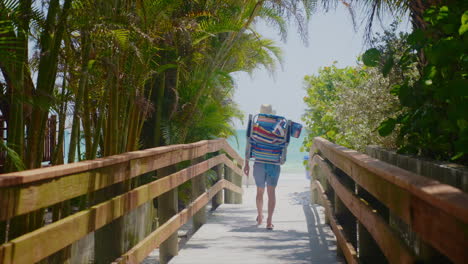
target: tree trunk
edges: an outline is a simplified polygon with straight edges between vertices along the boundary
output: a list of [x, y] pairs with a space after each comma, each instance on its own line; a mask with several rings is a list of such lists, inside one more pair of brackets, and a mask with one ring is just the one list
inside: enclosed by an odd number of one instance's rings
[[[68, 12], [71, 7], [71, 0], [65, 0], [62, 8], [60, 8], [60, 0], [51, 0], [49, 4], [44, 30], [41, 34], [40, 41], [42, 55], [39, 64], [36, 94], [31, 121], [31, 125], [28, 129], [28, 149], [26, 159], [26, 167], [31, 168], [40, 167], [42, 159], [42, 151], [44, 139], [45, 128], [56, 78], [59, 51], [61, 47], [62, 39], [65, 29]], [[52, 30], [56, 27], [55, 31]]]
[[[80, 79], [77, 92], [76, 90], [72, 129], [70, 139], [69, 151], [68, 156], [68, 163], [72, 163], [75, 162], [76, 158], [77, 145], [80, 144], [79, 136], [80, 132], [80, 118], [81, 106], [84, 100], [84, 95], [88, 81], [88, 64], [90, 52], [90, 41], [88, 34], [85, 29], [81, 31], [82, 37], [81, 41], [82, 51], [82, 58]], [[85, 115], [88, 113], [82, 113]]]

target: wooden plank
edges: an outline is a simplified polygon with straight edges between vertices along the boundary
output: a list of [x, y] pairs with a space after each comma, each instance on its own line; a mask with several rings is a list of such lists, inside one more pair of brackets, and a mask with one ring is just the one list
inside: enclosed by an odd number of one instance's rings
[[104, 167], [85, 172], [62, 177], [39, 184], [29, 184], [23, 187], [12, 187], [0, 189], [0, 220], [5, 220], [21, 214], [32, 212], [38, 209], [50, 206], [96, 190], [100, 189], [128, 178], [128, 168], [127, 163], [112, 164], [112, 167]]
[[[200, 174], [200, 175], [191, 179], [192, 197], [197, 197], [205, 192], [206, 192], [206, 175], [202, 174]], [[193, 216], [193, 231], [196, 232], [202, 225], [206, 223], [206, 211], [204, 206], [202, 209]], [[201, 157], [196, 159], [192, 160], [192, 164], [197, 164], [200, 160], [204, 159]]]
[[330, 161], [350, 176], [360, 185], [389, 208], [395, 214], [414, 229], [420, 236], [425, 241], [455, 262], [462, 263], [468, 259], [468, 251], [466, 251], [468, 232], [468, 195], [455, 188], [421, 176], [369, 157], [360, 153], [337, 145], [317, 137], [314, 141], [314, 146]]
[[3, 245], [2, 246], [0, 249], [0, 263], [5, 264], [12, 264], [12, 245], [11, 243], [7, 243]]
[[342, 251], [345, 258], [348, 264], [358, 264], [357, 253], [353, 245], [349, 242], [345, 235], [343, 228], [338, 222], [333, 213], [331, 203], [326, 194], [321, 184], [317, 179], [311, 183], [313, 184], [320, 194], [318, 196], [321, 201], [321, 203], [325, 209], [326, 216], [329, 220], [330, 225], [337, 239], [339, 246]]
[[[62, 177], [57, 177], [44, 182], [33, 184], [29, 184], [23, 187], [0, 188], [0, 221], [7, 219], [42, 208], [92, 192], [133, 177], [152, 171], [195, 157], [208, 151], [206, 144], [195, 143], [197, 144], [188, 144], [183, 150], [181, 147], [164, 149], [164, 153], [154, 154], [159, 148], [150, 150], [154, 155], [145, 157], [139, 154], [139, 158], [119, 163], [113, 163], [109, 166], [101, 167], [87, 171]], [[223, 161], [234, 167], [232, 163], [225, 155]], [[223, 146], [222, 142], [215, 141], [215, 148]], [[110, 159], [114, 156], [107, 158], [105, 159]]]
[[351, 170], [360, 167], [376, 177], [382, 178], [389, 182], [394, 184], [418, 197], [422, 200], [426, 201], [443, 211], [460, 219], [465, 223], [468, 223], [468, 195], [455, 187], [449, 186], [405, 170], [373, 158], [358, 152], [332, 143], [322, 138], [314, 138], [314, 146], [318, 148], [333, 164], [343, 170], [357, 181], [360, 179]]
[[415, 258], [411, 252], [391, 229], [383, 219], [361, 200], [353, 194], [343, 185], [339, 181], [336, 176], [320, 156], [316, 155], [313, 160], [325, 174], [330, 184], [342, 202], [365, 227], [375, 240], [390, 263], [415, 263]]
[[[51, 224], [41, 228], [10, 241], [14, 248], [12, 258], [12, 263], [31, 263], [36, 262], [52, 254], [74, 242], [91, 232], [107, 224], [152, 199], [202, 173], [219, 164], [226, 158], [225, 155], [220, 155], [170, 175], [161, 179], [139, 187], [131, 191], [107, 201], [92, 207], [88, 210], [82, 211]], [[0, 248], [4, 248], [3, 244]]]
[[[213, 198], [212, 203], [212, 210], [214, 210], [222, 204], [224, 203], [224, 199], [223, 192], [220, 192]], [[217, 165], [215, 169], [217, 177], [217, 181], [224, 179], [224, 172], [223, 165], [221, 164], [219, 165]]]
[[[163, 224], [170, 219], [175, 215], [178, 214], [178, 188], [176, 187], [164, 193], [157, 198], [158, 206], [157, 210], [158, 216], [158, 221], [160, 225]], [[160, 245], [159, 252], [159, 264], [165, 264], [169, 262], [171, 258], [177, 255], [179, 250], [178, 243], [178, 238], [177, 231], [176, 231], [171, 235]], [[168, 166], [170, 167], [163, 168], [157, 171], [158, 175], [170, 175], [172, 171], [174, 171], [174, 166]], [[109, 261], [113, 261], [110, 258]], [[123, 253], [122, 251], [119, 255]]]
[[176, 231], [192, 217], [195, 213], [206, 205], [221, 189], [226, 188], [236, 192], [240, 189], [233, 184], [225, 180], [221, 180], [211, 187], [208, 191], [201, 195], [185, 209], [168, 221], [136, 245], [114, 263], [140, 263], [147, 256], [174, 232]]
[[223, 162], [223, 163], [231, 169], [234, 173], [238, 175], [243, 176], [244, 174], [241, 168], [240, 168], [233, 163], [234, 162], [230, 160], [230, 159], [226, 157]]
[[198, 157], [207, 153], [208, 150], [214, 152], [219, 150], [226, 146], [225, 139], [218, 139], [216, 140], [206, 140], [194, 143], [177, 145], [166, 146], [137, 151], [129, 152], [93, 160], [42, 168], [4, 174], [0, 174], [0, 187], [4, 187], [28, 183], [61, 177], [66, 175], [79, 173], [94, 169], [113, 165], [119, 163], [127, 162], [134, 159], [139, 159], [148, 157], [159, 156], [169, 152], [184, 150], [193, 150], [190, 159]]
[[238, 154], [236, 150], [233, 149], [227, 141], [224, 141], [224, 144], [223, 149], [226, 153], [227, 154], [236, 161], [238, 166], [242, 167], [244, 163], [244, 159]]

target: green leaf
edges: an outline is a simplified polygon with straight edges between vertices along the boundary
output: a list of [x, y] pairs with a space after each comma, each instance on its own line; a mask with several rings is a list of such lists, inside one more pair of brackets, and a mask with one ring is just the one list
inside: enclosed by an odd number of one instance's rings
[[385, 63], [382, 69], [382, 73], [384, 77], [387, 77], [388, 75], [391, 71], [394, 65], [394, 61], [393, 56], [390, 56], [385, 62]]
[[468, 31], [468, 10], [466, 11], [465, 11], [461, 18], [461, 25], [459, 29], [459, 34], [462, 35]]
[[163, 64], [165, 65], [161, 65], [157, 68], [156, 72], [159, 73], [163, 72], [169, 69], [172, 69], [177, 68], [177, 64]]
[[378, 131], [380, 135], [384, 137], [390, 135], [393, 131], [397, 123], [396, 119], [390, 118], [382, 122], [378, 128]]
[[452, 161], [456, 160], [463, 156], [465, 154], [462, 152], [458, 152], [457, 154], [452, 157], [451, 158]]
[[449, 15], [449, 8], [446, 6], [442, 6], [439, 10], [439, 12], [437, 16], [437, 20], [441, 20], [447, 18]]
[[396, 84], [394, 85], [393, 85], [390, 91], [390, 95], [391, 94], [395, 96], [398, 96], [401, 86], [400, 84]]
[[380, 59], [381, 55], [380, 51], [375, 48], [371, 48], [364, 53], [362, 57], [363, 61], [363, 62], [366, 66], [373, 67], [377, 66]]
[[87, 66], [88, 70], [91, 70], [96, 61], [97, 60], [89, 60]]
[[425, 40], [425, 36], [423, 31], [419, 29], [415, 29], [408, 37], [408, 40], [407, 40], [410, 45], [417, 45], [424, 41]]
[[116, 29], [111, 31], [114, 35], [117, 40], [121, 46], [126, 47], [127, 47], [129, 40], [129, 30], [123, 29]]
[[19, 154], [13, 149], [8, 146], [7, 145], [3, 140], [0, 140], [0, 150], [2, 151], [6, 151], [6, 155], [9, 159], [12, 164], [18, 171], [25, 170], [26, 167], [25, 166]]

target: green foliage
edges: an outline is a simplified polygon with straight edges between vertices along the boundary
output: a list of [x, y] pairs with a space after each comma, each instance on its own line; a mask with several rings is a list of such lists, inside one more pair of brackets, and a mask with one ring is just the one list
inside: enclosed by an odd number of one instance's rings
[[[397, 24], [393, 23], [389, 31], [377, 35], [373, 42], [375, 47], [363, 55], [362, 59], [373, 65], [379, 66], [380, 70], [364, 66], [348, 67], [341, 69], [334, 65], [320, 69], [317, 75], [305, 77], [307, 95], [304, 99], [307, 109], [303, 118], [309, 133], [309, 137], [303, 145], [308, 149], [312, 143], [313, 137], [320, 136], [353, 149], [364, 151], [367, 145], [379, 145], [389, 148], [396, 148], [396, 134], [393, 129], [397, 128], [395, 119], [400, 110], [397, 97], [390, 93], [395, 83], [400, 83], [402, 79], [413, 80], [415, 73], [414, 65], [408, 63], [407, 74], [399, 67], [394, 67], [393, 62], [388, 63], [385, 59], [392, 54], [399, 60], [402, 48], [405, 44], [406, 35], [396, 33]], [[394, 119], [381, 123], [389, 117]], [[384, 69], [384, 75], [379, 71]]]
[[5, 151], [6, 153], [7, 159], [13, 166], [17, 171], [20, 171], [25, 169], [25, 166], [20, 156], [15, 150], [7, 146], [7, 144], [2, 140], [0, 140], [0, 151]]
[[393, 86], [392, 93], [398, 96], [401, 106], [401, 111], [397, 118], [386, 120], [380, 127], [379, 131], [383, 136], [396, 127], [400, 128], [398, 140], [400, 152], [418, 154], [437, 159], [452, 160], [466, 164], [468, 160], [468, 90], [467, 72], [468, 68], [468, 37], [466, 33], [468, 20], [468, 3], [464, 1], [452, 1], [449, 5], [429, 7], [424, 14], [424, 20], [427, 24], [427, 28], [414, 30], [408, 37], [409, 47], [403, 50], [399, 57], [393, 54], [382, 59], [382, 63], [392, 66], [380, 68], [384, 74], [392, 67], [398, 67], [407, 73], [415, 63], [418, 63], [421, 74], [414, 81], [408, 76]]
[[373, 67], [378, 65], [378, 61], [380, 60], [381, 55], [379, 50], [375, 48], [373, 48], [368, 50], [363, 54], [362, 59], [363, 63], [368, 66]]
[[314, 137], [319, 136], [326, 138], [338, 144], [357, 150], [364, 151], [367, 145], [376, 144], [390, 148], [395, 147], [395, 137], [387, 138], [381, 137], [377, 131], [383, 130], [379, 126], [380, 122], [396, 110], [397, 98], [389, 93], [389, 82], [376, 70], [361, 66], [340, 69], [333, 65], [329, 67], [321, 68], [316, 76], [306, 76], [307, 94], [304, 100], [307, 105], [307, 110], [303, 117], [309, 133], [304, 145], [308, 149], [311, 145]]

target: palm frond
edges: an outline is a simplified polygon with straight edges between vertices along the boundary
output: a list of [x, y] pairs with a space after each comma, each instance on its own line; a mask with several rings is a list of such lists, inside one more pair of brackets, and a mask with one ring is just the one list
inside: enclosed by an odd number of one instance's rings
[[7, 161], [8, 159], [11, 163], [16, 169], [18, 171], [24, 170], [26, 168], [21, 158], [17, 152], [8, 146], [7, 145], [3, 140], [0, 140], [0, 151], [5, 151], [6, 153]]

